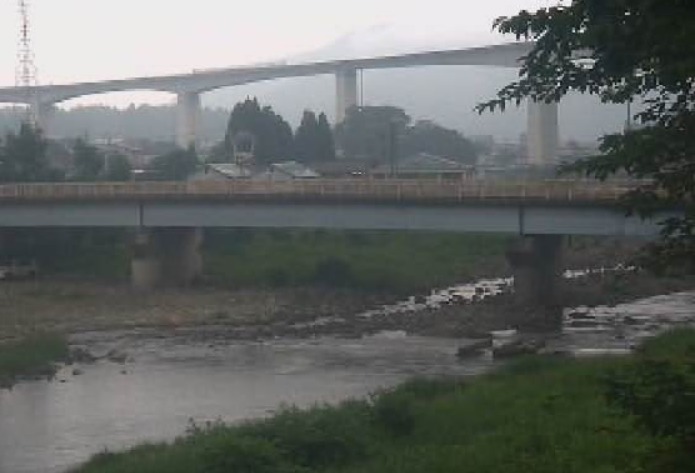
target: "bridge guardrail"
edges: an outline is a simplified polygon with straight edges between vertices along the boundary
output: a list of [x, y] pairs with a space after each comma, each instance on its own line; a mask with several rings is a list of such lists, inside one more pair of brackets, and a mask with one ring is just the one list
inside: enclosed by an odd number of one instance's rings
[[635, 188], [638, 183], [605, 183], [581, 181], [464, 181], [416, 180], [330, 179], [313, 179], [309, 180], [273, 181], [232, 180], [223, 181], [84, 183], [28, 183], [0, 185], [0, 201], [120, 200], [135, 199], [231, 199], [238, 198], [293, 199], [342, 199], [372, 201], [488, 201], [501, 200], [579, 203], [586, 202], [616, 202], [627, 192]]

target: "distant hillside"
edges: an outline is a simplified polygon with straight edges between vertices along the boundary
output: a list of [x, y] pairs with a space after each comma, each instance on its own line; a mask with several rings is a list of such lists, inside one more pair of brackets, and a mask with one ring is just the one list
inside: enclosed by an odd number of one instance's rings
[[[133, 106], [122, 110], [103, 106], [85, 106], [67, 110], [57, 110], [51, 120], [48, 135], [52, 137], [122, 138], [133, 139], [147, 139], [157, 141], [174, 141], [175, 124], [176, 116], [174, 107], [170, 106]], [[227, 110], [206, 108], [201, 115], [200, 133], [204, 141], [218, 141], [223, 138], [229, 114]], [[9, 129], [14, 129], [18, 124], [23, 114], [10, 109], [0, 109], [0, 134]]]

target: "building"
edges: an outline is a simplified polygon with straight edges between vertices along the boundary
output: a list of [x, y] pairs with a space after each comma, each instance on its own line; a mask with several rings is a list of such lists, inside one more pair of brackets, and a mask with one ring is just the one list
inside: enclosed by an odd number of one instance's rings
[[471, 165], [467, 165], [454, 160], [426, 153], [420, 153], [398, 160], [392, 164], [388, 163], [382, 164], [374, 168], [370, 172], [370, 176], [376, 178], [397, 178], [406, 179], [433, 178], [445, 180], [458, 180], [472, 178], [475, 176], [475, 167]]
[[314, 179], [320, 177], [318, 173], [312, 169], [302, 164], [295, 161], [287, 161], [283, 162], [270, 164], [269, 167], [260, 173], [254, 174], [253, 179], [256, 180], [266, 180], [275, 181], [303, 179]]
[[257, 181], [269, 180], [270, 181], [278, 181], [300, 179], [311, 179], [321, 177], [318, 173], [300, 163], [292, 161], [271, 164], [265, 168], [261, 167], [253, 167], [241, 166], [236, 163], [213, 163], [207, 164], [200, 170], [188, 179], [197, 181], [204, 180], [232, 180], [247, 179]]
[[201, 169], [190, 177], [189, 180], [199, 181], [202, 180], [214, 180], [247, 179], [252, 177], [253, 173], [250, 168], [243, 167], [235, 163], [216, 163], [212, 164], [207, 164]]

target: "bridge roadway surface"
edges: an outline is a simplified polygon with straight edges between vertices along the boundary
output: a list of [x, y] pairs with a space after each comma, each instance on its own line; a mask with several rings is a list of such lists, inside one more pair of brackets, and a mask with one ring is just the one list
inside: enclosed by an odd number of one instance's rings
[[658, 234], [657, 220], [645, 220], [627, 215], [619, 200], [632, 186], [628, 184], [575, 181], [548, 181], [526, 182], [496, 181], [381, 180], [357, 179], [333, 180], [317, 179], [296, 181], [216, 181], [162, 182], [14, 184], [0, 185], [0, 227], [271, 227], [478, 232], [508, 233], [521, 235], [546, 234], [653, 237]]
[[518, 67], [520, 58], [531, 50], [532, 43], [520, 42], [465, 49], [423, 52], [391, 56], [357, 59], [347, 59], [295, 64], [285, 63], [200, 70], [190, 73], [68, 84], [35, 86], [31, 87], [0, 87], [0, 102], [36, 104], [53, 104], [81, 96], [120, 91], [145, 90], [169, 92], [177, 94], [200, 93], [224, 87], [282, 78], [340, 73], [344, 71], [438, 65], [467, 65], [509, 67]]

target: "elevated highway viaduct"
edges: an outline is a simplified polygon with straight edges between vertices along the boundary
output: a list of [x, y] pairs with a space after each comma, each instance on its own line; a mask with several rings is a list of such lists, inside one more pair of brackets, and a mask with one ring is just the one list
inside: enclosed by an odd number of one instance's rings
[[309, 228], [507, 233], [521, 237], [509, 251], [509, 258], [516, 275], [517, 291], [524, 300], [552, 302], [556, 280], [560, 275], [561, 235], [592, 235], [651, 238], [658, 234], [657, 222], [667, 214], [648, 220], [626, 215], [619, 199], [632, 188], [630, 184], [569, 181], [518, 182], [470, 181], [443, 182], [434, 180], [320, 180], [280, 182], [235, 181], [74, 184], [21, 184], [0, 186], [0, 227], [128, 227], [134, 229], [133, 285], [145, 289], [161, 284], [187, 284], [198, 276], [203, 268], [198, 250], [202, 237], [202, 228], [216, 227]]
[[[236, 67], [195, 71], [190, 73], [57, 85], [47, 85], [32, 87], [10, 87], [0, 88], [0, 103], [13, 103], [29, 105], [39, 126], [45, 130], [50, 128], [50, 114], [55, 104], [78, 97], [111, 92], [140, 90], [167, 92], [177, 95], [177, 118], [176, 141], [179, 146], [186, 147], [197, 142], [200, 110], [200, 94], [216, 89], [283, 78], [330, 74], [336, 77], [336, 104], [335, 115], [337, 124], [343, 120], [348, 110], [358, 104], [357, 72], [361, 70], [457, 65], [517, 68], [521, 58], [530, 51], [533, 43], [518, 42], [473, 48], [423, 52], [381, 57], [292, 64], [282, 63], [258, 66]], [[535, 164], [547, 163], [555, 157], [558, 139], [557, 104], [542, 104], [533, 102], [529, 104], [527, 130], [528, 155]]]

